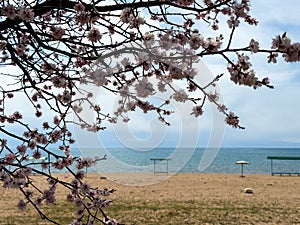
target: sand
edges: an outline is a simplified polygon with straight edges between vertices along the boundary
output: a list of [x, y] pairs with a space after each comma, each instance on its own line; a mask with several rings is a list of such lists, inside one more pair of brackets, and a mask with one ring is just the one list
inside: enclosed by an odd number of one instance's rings
[[[133, 223], [140, 224], [161, 224], [160, 218], [164, 218], [164, 224], [281, 224], [300, 224], [300, 177], [295, 175], [291, 176], [273, 176], [266, 174], [246, 174], [243, 178], [238, 174], [218, 174], [186, 173], [172, 174], [134, 173], [105, 174], [89, 173], [85, 181], [91, 183], [93, 187], [105, 188], [113, 188], [117, 190], [115, 194], [111, 197], [114, 201], [115, 208], [113, 213], [117, 213], [120, 219], [127, 224]], [[58, 178], [71, 179], [70, 175], [62, 174], [57, 174]], [[178, 222], [178, 218], [188, 218], [193, 217], [193, 220], [189, 220], [184, 222]], [[64, 199], [65, 192], [60, 189], [58, 198]], [[41, 182], [40, 176], [32, 176], [37, 183]], [[0, 189], [0, 195], [7, 194], [7, 190]], [[245, 188], [251, 189], [253, 193], [244, 193]], [[1, 202], [2, 210], [8, 207]], [[145, 214], [140, 214], [142, 208]]]
[[[206, 198], [223, 199], [244, 199], [263, 200], [267, 201], [271, 199], [285, 202], [296, 201], [300, 201], [300, 177], [296, 176], [276, 176], [256, 174], [248, 174], [241, 178], [239, 174], [222, 174], [182, 173], [171, 175], [155, 174], [125, 173], [123, 174], [89, 174], [87, 179], [94, 181], [96, 185], [103, 185], [117, 189], [117, 195], [121, 196], [124, 198], [131, 198], [127, 193], [134, 192], [134, 198], [152, 199], [189, 200], [194, 200]], [[243, 193], [245, 188], [250, 188], [254, 190], [252, 195]], [[100, 177], [106, 177], [106, 180], [100, 179]]]

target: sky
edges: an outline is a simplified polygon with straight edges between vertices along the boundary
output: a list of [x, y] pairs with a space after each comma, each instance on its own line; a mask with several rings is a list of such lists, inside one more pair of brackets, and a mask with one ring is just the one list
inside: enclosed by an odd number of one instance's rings
[[[190, 115], [192, 105], [186, 104], [173, 104], [172, 109], [176, 112], [168, 118], [171, 126], [167, 127], [157, 120], [157, 114], [132, 113], [130, 123], [120, 123], [109, 125], [105, 131], [98, 134], [87, 133], [77, 127], [72, 128], [77, 140], [77, 147], [127, 147], [132, 149], [147, 150], [157, 147], [278, 147], [300, 147], [300, 63], [285, 63], [282, 59], [276, 64], [267, 64], [267, 55], [262, 55], [251, 59], [258, 76], [262, 78], [266, 76], [271, 79], [271, 84], [275, 86], [275, 90], [264, 87], [254, 90], [248, 87], [237, 86], [230, 81], [228, 73], [222, 77], [217, 87], [221, 99], [228, 108], [239, 116], [241, 125], [247, 129], [241, 130], [227, 126], [224, 122], [224, 116], [218, 112], [212, 104], [206, 104], [203, 116], [196, 118]], [[239, 26], [234, 37], [234, 45], [239, 46], [246, 46], [252, 38], [259, 40], [261, 46], [269, 48], [271, 44], [271, 39], [276, 35], [285, 33], [295, 41], [300, 41], [300, 24], [298, 18], [298, 12], [300, 8], [300, 1], [296, 0], [252, 0], [252, 16], [259, 20], [258, 26], [254, 27], [243, 25]], [[205, 74], [204, 78], [199, 76], [195, 79], [211, 78], [215, 75], [226, 72], [226, 64], [217, 58], [207, 58], [199, 63], [198, 70]], [[105, 92], [100, 92], [97, 97], [100, 101], [105, 103], [106, 107], [113, 109], [116, 105], [117, 100]], [[153, 100], [164, 100], [164, 95], [158, 94]], [[36, 117], [32, 117], [33, 124]], [[94, 116], [89, 114], [85, 116]]]
[[[275, 147], [300, 147], [300, 123], [299, 119], [300, 111], [300, 63], [286, 63], [282, 60], [277, 64], [267, 65], [265, 58], [260, 58], [253, 62], [253, 63], [258, 74], [270, 77], [272, 83], [276, 88], [272, 90], [263, 87], [256, 91], [245, 88], [235, 88], [230, 84], [225, 81], [222, 89], [224, 100], [240, 117], [241, 123], [247, 128], [242, 131], [227, 129], [224, 137], [223, 146], [252, 146]], [[297, 19], [297, 13], [300, 8], [300, 2], [295, 0], [285, 1], [262, 1], [256, 0], [252, 2], [252, 15], [260, 21], [258, 27], [254, 29], [249, 29], [240, 32], [242, 36], [255, 36], [265, 44], [265, 46], [270, 46], [270, 37], [286, 32], [289, 37], [296, 42], [300, 40], [300, 24]], [[212, 65], [208, 68], [218, 70], [217, 66]]]
[[[99, 135], [101, 143], [106, 147], [114, 147], [123, 146], [138, 149], [143, 148], [148, 149], [158, 146], [214, 147], [300, 147], [300, 123], [299, 119], [300, 111], [300, 63], [285, 63], [281, 58], [277, 64], [267, 64], [267, 55], [250, 59], [259, 77], [269, 77], [275, 89], [262, 87], [257, 90], [250, 88], [237, 86], [230, 81], [228, 74], [220, 81], [219, 86], [223, 100], [227, 107], [239, 116], [241, 125], [247, 128], [245, 130], [235, 129], [223, 124], [224, 118], [216, 113], [213, 106], [208, 104], [202, 117], [195, 119], [191, 117], [185, 107], [175, 106], [179, 113], [170, 118], [171, 126], [166, 128], [157, 122], [155, 116], [134, 114], [132, 120], [127, 124], [115, 125], [106, 131], [110, 135]], [[253, 0], [252, 5], [252, 16], [258, 19], [260, 24], [256, 27], [239, 26], [234, 39], [237, 46], [244, 46], [253, 38], [259, 41], [262, 47], [270, 48], [271, 40], [276, 35], [285, 33], [295, 41], [300, 41], [300, 25], [298, 18], [298, 12], [300, 8], [300, 1], [294, 0], [283, 1], [277, 0]], [[224, 73], [226, 63], [214, 59], [204, 59], [204, 63], [212, 74]]]

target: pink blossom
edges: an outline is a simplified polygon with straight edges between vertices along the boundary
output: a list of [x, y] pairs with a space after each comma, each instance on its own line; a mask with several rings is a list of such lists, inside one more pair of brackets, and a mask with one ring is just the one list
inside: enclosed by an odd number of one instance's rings
[[42, 70], [47, 73], [53, 73], [56, 69], [56, 65], [51, 63], [45, 63], [41, 65]]
[[102, 35], [98, 29], [94, 27], [88, 32], [87, 37], [90, 41], [95, 42], [99, 41], [102, 37]]
[[195, 117], [201, 116], [203, 113], [203, 111], [202, 106], [196, 106], [194, 108], [193, 106], [193, 111], [194, 112], [190, 113], [195, 115]]
[[64, 167], [62, 160], [58, 159], [56, 161], [52, 163], [52, 166], [57, 169], [60, 170], [62, 170]]
[[181, 89], [177, 91], [176, 90], [175, 94], [172, 95], [172, 96], [175, 100], [180, 102], [184, 102], [188, 99], [188, 95], [186, 93], [183, 89]]
[[210, 92], [208, 95], [208, 97], [209, 101], [214, 102], [218, 101], [219, 99], [219, 95], [216, 91], [214, 92]]
[[5, 147], [7, 144], [7, 140], [5, 139], [0, 139], [1, 143], [1, 147]]
[[36, 117], [41, 117], [42, 116], [42, 112], [38, 110], [37, 110], [35, 114]]
[[36, 152], [35, 150], [32, 156], [34, 159], [40, 159], [42, 155], [41, 155], [40, 151], [36, 150]]
[[72, 100], [72, 96], [70, 92], [67, 90], [65, 90], [62, 94], [58, 94], [57, 97], [57, 99], [63, 102], [64, 103], [68, 103]]
[[300, 61], [300, 43], [295, 43], [291, 45], [287, 48], [286, 53], [283, 54], [283, 56], [287, 62], [295, 62]]
[[190, 42], [189, 43], [191, 48], [196, 50], [197, 49], [201, 47], [204, 43], [203, 40], [204, 40], [202, 36], [198, 34], [192, 34], [190, 38]]
[[25, 191], [25, 196], [29, 198], [32, 198], [33, 196], [33, 191], [32, 191], [28, 189]]
[[84, 177], [84, 171], [80, 170], [78, 170], [75, 175], [76, 178], [80, 180], [82, 180]]
[[91, 19], [89, 14], [83, 11], [78, 13], [77, 12], [75, 20], [77, 24], [83, 25], [89, 22]]
[[22, 114], [18, 111], [17, 111], [13, 114], [14, 118], [15, 119], [17, 120], [22, 119]]
[[159, 91], [162, 92], [166, 92], [167, 91], [166, 87], [166, 83], [165, 83], [161, 81], [159, 81], [157, 85]]
[[182, 68], [181, 70], [178, 66], [172, 65], [170, 65], [169, 70], [170, 74], [173, 79], [181, 79], [186, 77], [186, 74], [183, 73]]
[[125, 23], [129, 23], [131, 14], [131, 8], [127, 7], [129, 8], [124, 8], [122, 11], [122, 12], [120, 16], [120, 20]]
[[137, 96], [140, 97], [145, 98], [154, 93], [153, 84], [149, 82], [147, 78], [145, 77], [143, 77], [141, 81], [140, 81], [135, 85], [135, 89], [137, 93]]
[[229, 109], [224, 105], [218, 105], [218, 109], [220, 112], [224, 112]]
[[82, 193], [88, 193], [90, 190], [90, 185], [86, 183], [84, 183], [79, 187]]
[[278, 53], [270, 53], [270, 55], [268, 57], [268, 63], [272, 63], [270, 62], [274, 63], [278, 63], [277, 62]]
[[28, 146], [30, 149], [34, 149], [36, 146], [37, 145], [35, 140], [30, 140], [28, 144]]
[[26, 22], [29, 22], [33, 20], [34, 18], [34, 13], [32, 9], [26, 8], [21, 8], [18, 13], [19, 18], [22, 20]]
[[5, 156], [5, 163], [8, 164], [12, 164], [16, 158], [15, 154], [11, 153], [10, 153], [6, 155]]
[[51, 80], [54, 86], [60, 88], [66, 87], [67, 83], [65, 78], [61, 76], [54, 76]]
[[45, 199], [47, 205], [48, 204], [52, 204], [56, 202], [55, 193], [56, 189], [55, 186], [52, 186], [51, 188], [44, 191], [43, 194], [43, 199]]
[[17, 205], [17, 207], [21, 210], [25, 210], [27, 205], [24, 200], [20, 200]]
[[16, 47], [16, 51], [19, 56], [25, 56], [26, 55], [25, 52], [25, 48], [26, 50], [25, 45], [21, 44]]
[[22, 145], [20, 145], [16, 147], [21, 156], [24, 156], [26, 152], [27, 148], [23, 143]]
[[85, 6], [81, 3], [77, 3], [74, 7], [74, 8], [77, 12], [81, 12], [85, 10]]
[[204, 46], [203, 46], [206, 50], [210, 52], [214, 52], [218, 51], [221, 46], [222, 42], [222, 38], [221, 37], [217, 37], [215, 38], [207, 38], [204, 43]]
[[230, 112], [228, 116], [227, 116], [225, 120], [227, 124], [233, 126], [234, 128], [238, 128], [239, 126], [239, 120], [237, 116], [232, 112]]
[[154, 42], [155, 38], [154, 39], [154, 34], [150, 32], [146, 32], [143, 36], [146, 47], [148, 47], [148, 48], [152, 46]]
[[57, 117], [59, 116], [55, 116], [53, 119], [53, 123], [56, 125], [58, 125], [60, 123], [60, 119]]
[[16, 16], [16, 11], [14, 6], [10, 4], [11, 5], [9, 5], [5, 7], [3, 7], [3, 11], [4, 13], [9, 19], [14, 20]]
[[67, 197], [67, 201], [69, 202], [73, 202], [74, 200], [74, 196], [72, 194], [68, 194]]
[[51, 137], [51, 142], [54, 143], [55, 143], [60, 139], [62, 135], [61, 131], [57, 130], [55, 130], [49, 134], [50, 139]]
[[52, 26], [50, 30], [51, 30], [51, 35], [56, 39], [61, 39], [64, 34], [65, 34], [65, 31], [62, 27], [58, 26], [60, 27], [54, 26]]
[[102, 69], [98, 69], [95, 71], [90, 73], [89, 75], [91, 79], [92, 79], [94, 84], [98, 86], [102, 86], [107, 84], [108, 80], [106, 77], [107, 77], [107, 73], [103, 70]]
[[258, 42], [253, 39], [251, 39], [250, 44], [249, 46], [251, 50], [253, 53], [257, 53], [259, 49], [259, 42]]
[[194, 3], [196, 1], [194, 0], [176, 0], [175, 3], [177, 3], [179, 5], [184, 6], [188, 6]]
[[291, 44], [291, 39], [289, 38], [284, 34], [283, 36], [282, 34], [282, 37], [278, 35], [273, 39], [271, 48], [273, 49], [277, 49], [281, 51], [286, 51], [289, 47]]
[[141, 25], [145, 23], [144, 19], [142, 17], [138, 16], [136, 16], [130, 15], [130, 21], [129, 19], [130, 28], [137, 28]]
[[79, 169], [82, 169], [86, 167], [90, 167], [94, 165], [97, 162], [94, 159], [90, 158], [82, 158], [82, 157], [78, 159], [77, 162], [77, 166], [75, 166]]
[[[93, 132], [97, 132], [101, 129], [99, 125], [95, 124], [91, 125], [88, 125], [86, 126], [87, 130]], [[109, 120], [108, 120], [109, 122], [111, 121]]]
[[82, 205], [83, 204], [82, 199], [78, 198], [75, 198], [74, 201], [75, 205], [78, 207]]
[[229, 27], [229, 28], [238, 27], [240, 23], [240, 21], [232, 16], [231, 18], [230, 16], [230, 20], [227, 21], [227, 23]]
[[43, 198], [41, 197], [37, 197], [35, 201], [34, 202], [37, 206], [41, 206], [42, 204]]

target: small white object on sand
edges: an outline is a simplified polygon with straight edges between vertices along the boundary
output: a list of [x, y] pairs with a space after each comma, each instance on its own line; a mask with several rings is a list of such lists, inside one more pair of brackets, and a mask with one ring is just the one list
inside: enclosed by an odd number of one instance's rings
[[253, 189], [249, 188], [245, 188], [244, 191], [244, 193], [251, 194], [253, 194]]

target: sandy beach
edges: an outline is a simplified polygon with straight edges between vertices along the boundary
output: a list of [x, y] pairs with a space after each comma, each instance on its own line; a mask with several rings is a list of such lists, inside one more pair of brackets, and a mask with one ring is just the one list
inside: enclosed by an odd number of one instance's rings
[[[129, 173], [107, 174], [89, 173], [85, 180], [90, 183], [95, 187], [103, 188], [104, 187], [117, 189], [116, 193], [111, 198], [114, 202], [112, 207], [107, 211], [109, 215], [113, 215], [125, 224], [143, 224], [147, 225], [156, 224], [276, 224], [300, 224], [300, 177], [296, 176], [273, 176], [265, 174], [246, 174], [243, 178], [238, 174], [225, 174], [181, 173], [172, 175], [147, 173]], [[0, 220], [0, 224], [6, 224], [7, 218], [12, 215], [26, 215], [26, 212], [19, 212], [13, 208], [17, 201], [13, 202], [11, 198], [8, 204], [7, 198], [2, 198], [1, 205], [2, 216]], [[11, 197], [18, 195], [10, 190], [0, 188], [0, 192], [1, 196], [7, 196], [9, 191]], [[64, 202], [65, 194], [64, 189], [59, 189], [58, 199]], [[62, 174], [57, 174], [58, 178], [71, 179], [70, 175]], [[37, 184], [41, 182], [40, 176], [32, 177]], [[245, 188], [251, 189], [254, 193], [244, 193]], [[10, 224], [20, 224], [12, 221]]]

